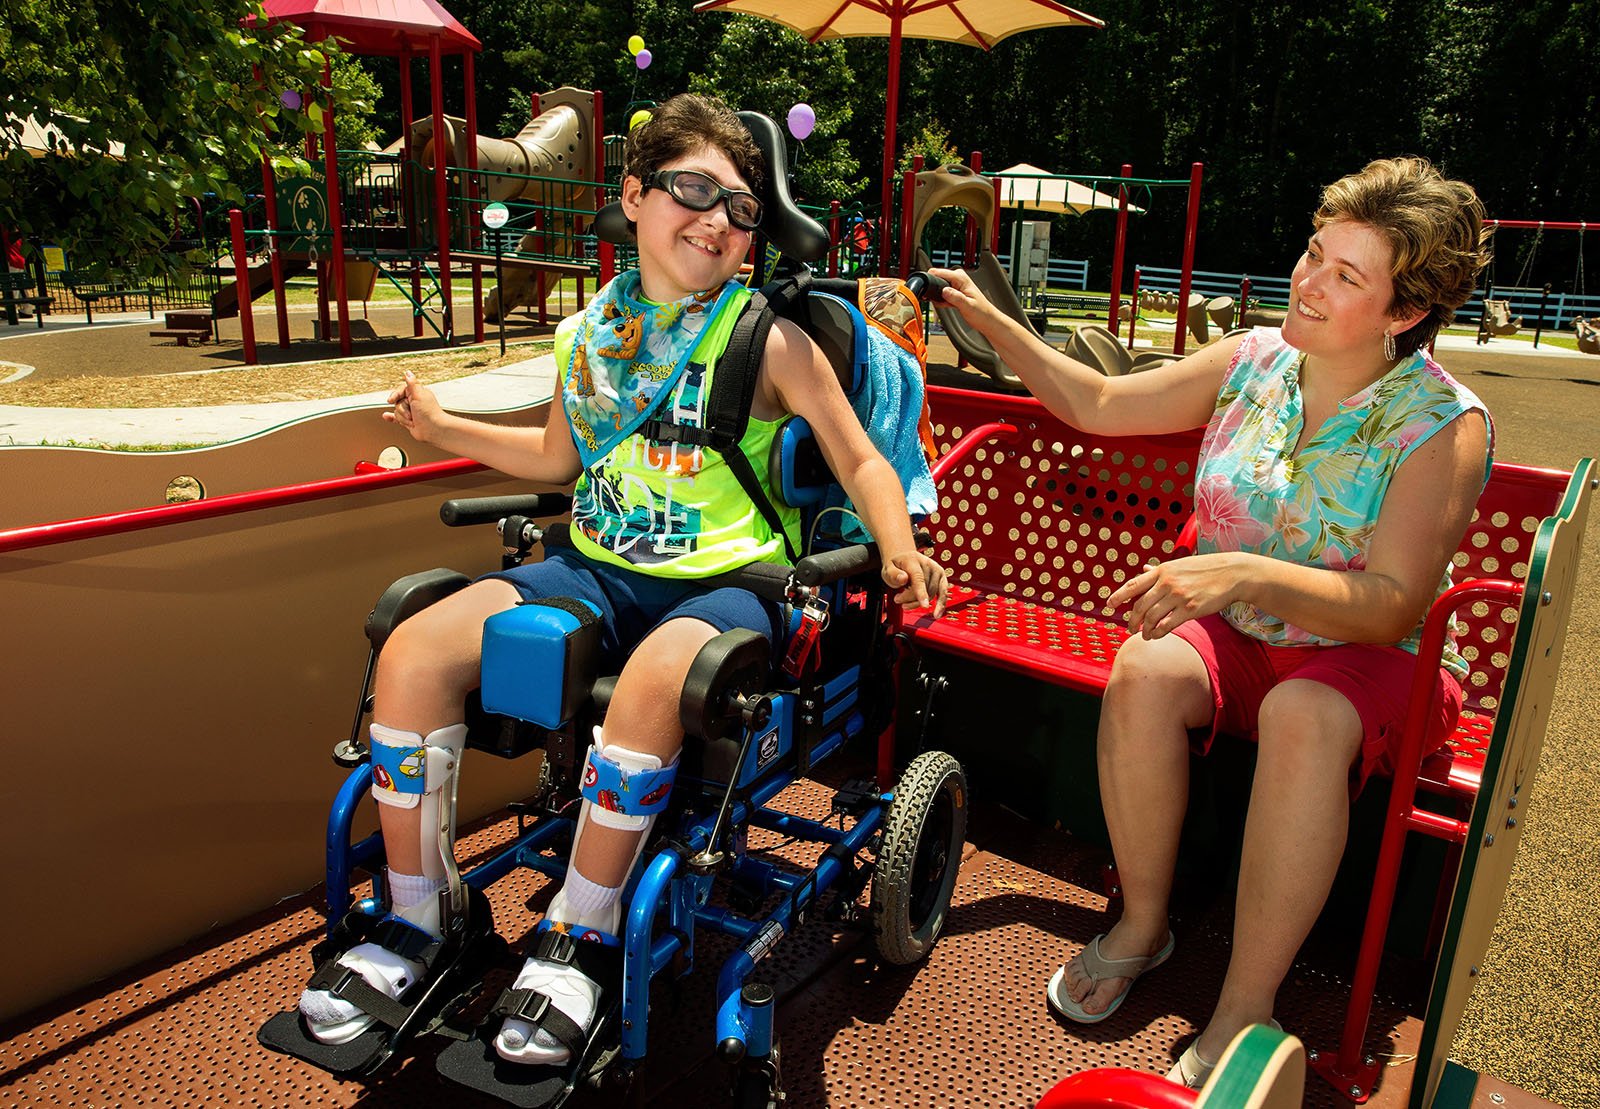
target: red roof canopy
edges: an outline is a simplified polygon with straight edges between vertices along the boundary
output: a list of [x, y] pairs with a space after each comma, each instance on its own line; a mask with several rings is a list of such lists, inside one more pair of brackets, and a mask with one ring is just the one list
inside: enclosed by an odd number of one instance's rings
[[439, 38], [443, 53], [479, 52], [482, 44], [436, 0], [265, 0], [264, 9], [273, 20], [284, 20], [304, 27], [312, 40], [328, 34], [340, 40], [349, 54], [398, 56], [405, 48], [424, 53], [434, 38]]

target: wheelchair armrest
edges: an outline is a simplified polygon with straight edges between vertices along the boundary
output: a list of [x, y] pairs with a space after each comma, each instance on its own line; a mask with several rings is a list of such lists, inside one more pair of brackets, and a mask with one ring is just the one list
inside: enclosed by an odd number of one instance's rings
[[471, 580], [464, 574], [445, 568], [437, 568], [412, 574], [397, 580], [384, 591], [366, 618], [365, 633], [374, 651], [380, 651], [389, 636], [398, 625], [412, 615], [465, 587]]
[[440, 506], [440, 518], [448, 526], [455, 527], [497, 522], [502, 519], [514, 515], [533, 517], [559, 515], [568, 511], [571, 505], [571, 496], [561, 493], [545, 492], [518, 495], [478, 498], [459, 498], [446, 501]]
[[815, 587], [858, 574], [877, 570], [880, 565], [879, 551], [875, 544], [855, 544], [848, 546], [803, 557], [795, 564], [793, 575], [795, 582], [803, 586]]

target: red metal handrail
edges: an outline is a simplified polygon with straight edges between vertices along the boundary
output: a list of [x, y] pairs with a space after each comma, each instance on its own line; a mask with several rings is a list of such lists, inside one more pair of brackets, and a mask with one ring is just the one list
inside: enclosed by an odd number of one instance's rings
[[380, 472], [359, 472], [355, 475], [242, 492], [187, 503], [155, 506], [0, 531], [0, 554], [90, 538], [129, 533], [135, 531], [369, 491], [475, 472], [487, 468], [469, 459], [459, 458]]

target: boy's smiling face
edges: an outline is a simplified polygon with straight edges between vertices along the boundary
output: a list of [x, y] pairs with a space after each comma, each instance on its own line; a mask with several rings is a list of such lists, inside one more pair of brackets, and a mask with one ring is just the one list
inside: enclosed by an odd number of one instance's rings
[[[643, 294], [651, 300], [664, 303], [719, 287], [737, 272], [749, 249], [752, 234], [730, 225], [725, 203], [718, 203], [706, 212], [696, 212], [679, 203], [663, 188], [644, 189], [638, 177], [630, 176], [623, 181], [622, 203], [625, 214], [635, 222]], [[750, 191], [750, 187], [721, 148], [705, 146], [655, 167], [661, 170], [693, 170], [706, 175], [726, 188]]]

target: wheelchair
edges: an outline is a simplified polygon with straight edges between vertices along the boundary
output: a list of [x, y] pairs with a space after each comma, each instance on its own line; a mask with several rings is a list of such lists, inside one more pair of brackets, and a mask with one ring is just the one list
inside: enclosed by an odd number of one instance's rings
[[[686, 738], [670, 799], [625, 886], [621, 948], [583, 952], [583, 969], [603, 987], [601, 1009], [587, 1038], [564, 1067], [533, 1067], [502, 1061], [492, 1043], [502, 1013], [537, 1018], [549, 1000], [508, 989], [476, 1029], [461, 1027], [493, 968], [514, 962], [494, 928], [486, 889], [521, 866], [535, 869], [559, 885], [566, 873], [589, 737], [605, 716], [616, 678], [595, 672], [600, 631], [581, 604], [521, 605], [491, 618], [485, 629], [481, 691], [467, 702], [468, 747], [510, 760], [543, 750], [538, 790], [518, 806], [518, 832], [511, 844], [463, 873], [455, 868], [451, 822], [460, 759], [450, 765], [438, 833], [449, 879], [441, 895], [443, 937], [431, 944], [385, 919], [387, 899], [377, 876], [370, 896], [356, 900], [351, 888], [358, 869], [382, 876], [381, 834], [353, 842], [354, 818], [377, 770], [362, 738], [378, 653], [401, 621], [469, 584], [465, 575], [439, 568], [402, 578], [385, 590], [368, 618], [369, 657], [351, 736], [335, 748], [335, 760], [351, 769], [332, 806], [327, 835], [327, 938], [313, 949], [314, 985], [331, 989], [377, 1019], [352, 1042], [330, 1046], [311, 1038], [296, 1010], [276, 1014], [259, 1032], [260, 1042], [346, 1078], [368, 1078], [396, 1061], [418, 1037], [440, 1032], [449, 1040], [436, 1065], [445, 1078], [522, 1107], [560, 1106], [579, 1087], [635, 1092], [648, 1038], [652, 982], [693, 974], [705, 932], [730, 937], [735, 945], [718, 970], [715, 991], [715, 1055], [730, 1067], [732, 1101], [738, 1107], [774, 1107], [784, 1100], [774, 989], [759, 976], [758, 964], [813, 913], [869, 926], [880, 958], [905, 965], [926, 957], [944, 926], [966, 835], [967, 787], [959, 762], [941, 751], [919, 753], [892, 784], [895, 750], [894, 711], [902, 653], [898, 610], [879, 576], [877, 551], [826, 528], [830, 477], [802, 419], [792, 419], [779, 435], [770, 464], [779, 496], [800, 511], [814, 548], [790, 565], [757, 563], [712, 579], [780, 602], [791, 617], [789, 643], [779, 650], [748, 629], [720, 634], [699, 651], [678, 706]], [[451, 526], [494, 523], [504, 544], [506, 566], [570, 541], [557, 517], [571, 505], [563, 494], [447, 501], [440, 515]], [[787, 255], [816, 258], [827, 248], [826, 234], [787, 200], [781, 133], [767, 117], [741, 112], [771, 166], [769, 235]], [[796, 314], [858, 389], [865, 360], [863, 322], [852, 301], [805, 285]], [[876, 738], [876, 776], [847, 781], [835, 791], [826, 820], [785, 810], [780, 794], [826, 759]], [[420, 982], [391, 1001], [333, 960], [365, 941], [400, 944], [429, 969]], [[752, 828], [816, 847], [815, 862], [797, 866], [749, 849]]]

